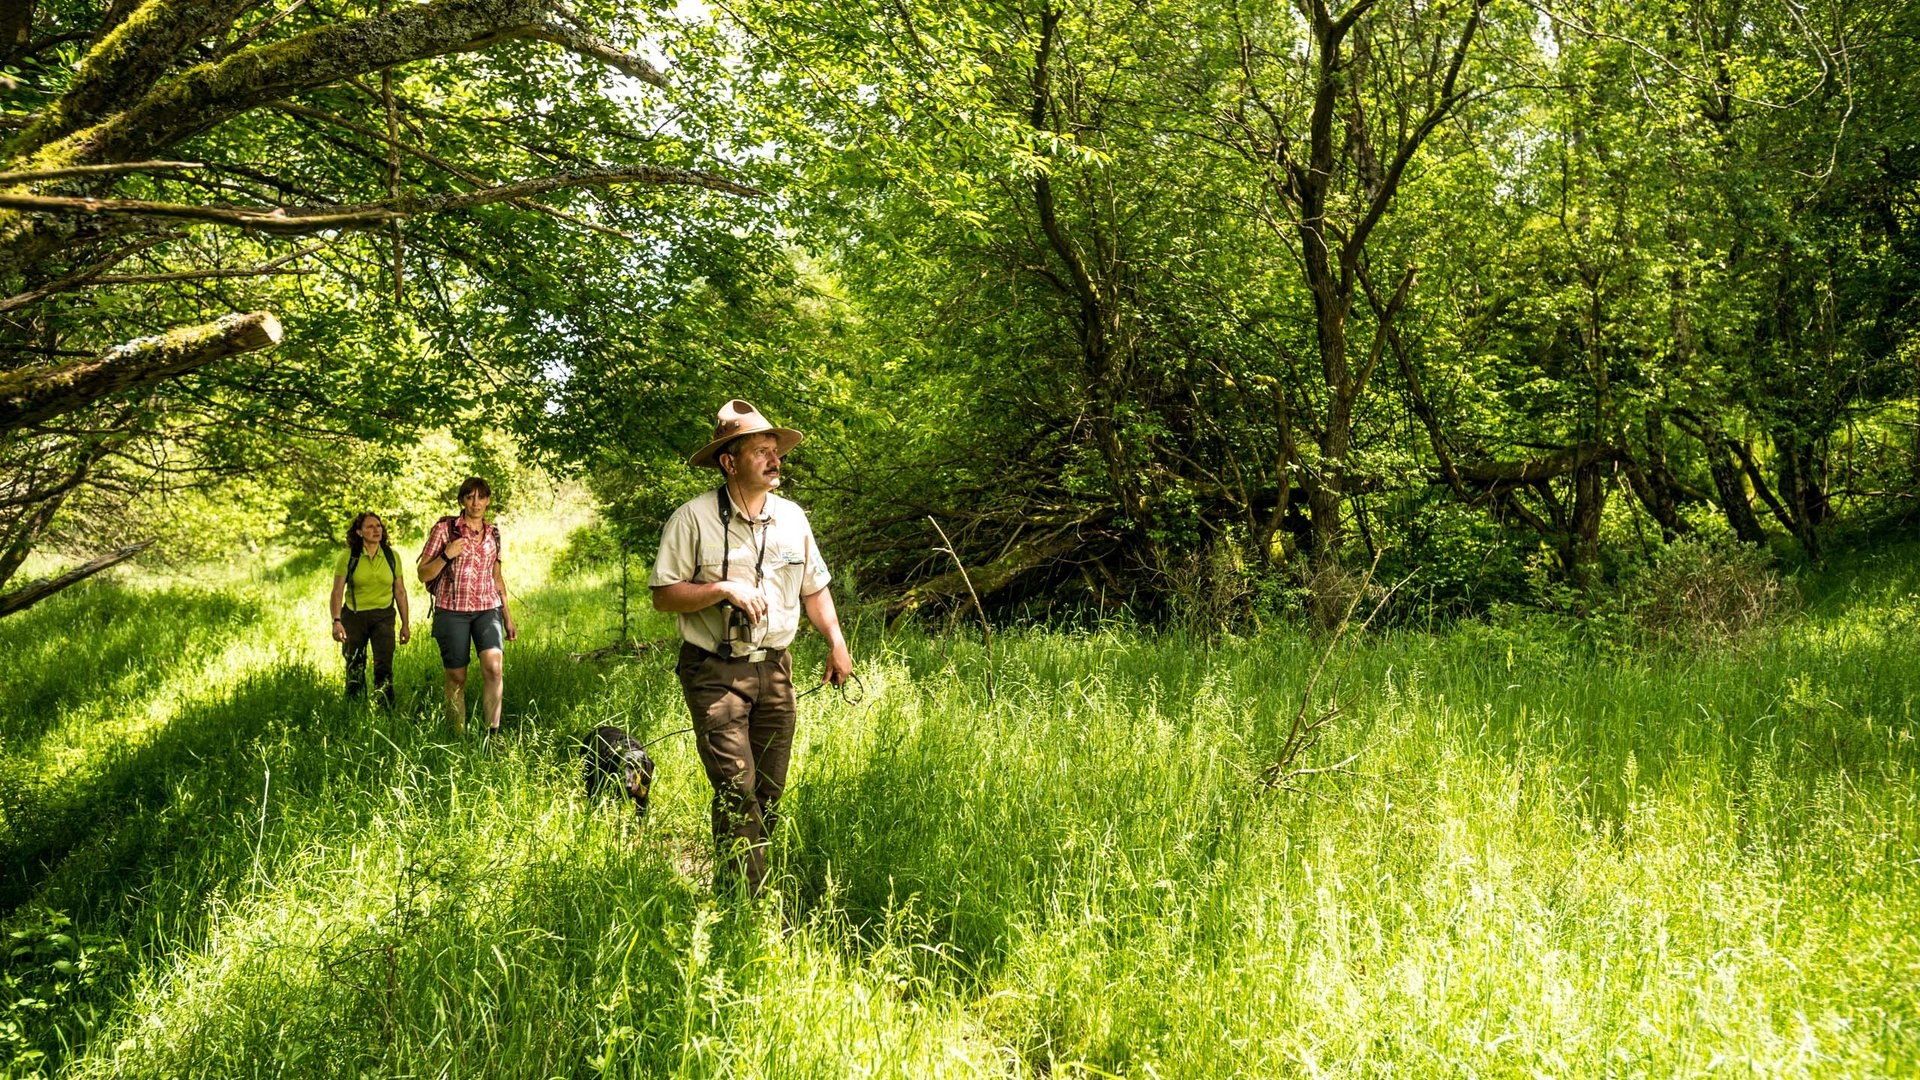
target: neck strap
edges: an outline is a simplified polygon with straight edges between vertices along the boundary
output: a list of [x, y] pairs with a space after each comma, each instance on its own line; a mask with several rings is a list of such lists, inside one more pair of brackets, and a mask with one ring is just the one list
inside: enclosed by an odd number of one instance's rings
[[[717, 512], [723, 527], [721, 582], [728, 580], [730, 567], [730, 535], [731, 523], [734, 516], [729, 487], [723, 483], [716, 491]], [[764, 576], [764, 553], [767, 529], [763, 527], [760, 531], [756, 556], [756, 587], [762, 583]], [[763, 504], [763, 512], [760, 522], [764, 525], [769, 517]], [[750, 533], [754, 523], [753, 519], [748, 519]]]

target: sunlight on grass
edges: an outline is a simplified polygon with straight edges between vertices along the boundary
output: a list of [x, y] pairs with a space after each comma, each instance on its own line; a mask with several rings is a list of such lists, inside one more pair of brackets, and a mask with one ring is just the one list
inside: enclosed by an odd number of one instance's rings
[[[508, 651], [508, 740], [490, 752], [443, 730], [430, 643], [402, 650], [402, 707], [393, 717], [338, 702], [338, 659], [317, 617], [324, 573], [233, 572], [223, 585], [94, 586], [0, 626], [0, 642], [24, 657], [0, 720], [0, 839], [12, 854], [5, 928], [29, 953], [6, 969], [0, 1040], [19, 1075], [994, 1076], [1555, 1075], [1903, 1075], [1920, 1068], [1920, 875], [1910, 591], [1864, 584], [1742, 645], [1711, 654], [1604, 656], [1548, 621], [1356, 640], [1334, 667], [1344, 712], [1308, 765], [1354, 764], [1273, 793], [1253, 782], [1286, 735], [1319, 644], [1288, 632], [1220, 643], [1108, 630], [997, 634], [992, 693], [978, 638], [864, 632], [856, 646], [871, 699], [855, 708], [827, 692], [805, 701], [775, 861], [779, 899], [750, 912], [712, 898], [705, 884], [707, 794], [665, 652], [607, 665], [568, 658], [611, 640], [604, 582], [543, 578], [567, 531], [548, 519], [517, 528], [516, 589], [527, 637]], [[591, 807], [580, 790], [576, 740], [605, 720], [659, 741], [655, 811], [643, 825], [612, 797]], [[808, 640], [795, 669], [818, 670], [819, 643]], [[642, 636], [667, 638], [668, 621], [646, 613]]]

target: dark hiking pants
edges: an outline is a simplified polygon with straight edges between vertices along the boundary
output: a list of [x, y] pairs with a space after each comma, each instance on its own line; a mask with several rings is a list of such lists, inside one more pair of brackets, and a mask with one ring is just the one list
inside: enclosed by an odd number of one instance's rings
[[717, 849], [715, 887], [722, 891], [744, 884], [750, 894], [758, 894], [766, 875], [766, 848], [774, 829], [777, 802], [783, 792], [792, 749], [796, 712], [787, 650], [769, 650], [762, 661], [723, 658], [683, 643], [676, 668], [692, 718], [697, 750], [713, 789], [712, 823]]
[[365, 691], [365, 670], [368, 653], [371, 652], [375, 686], [390, 709], [394, 702], [393, 675], [392, 667], [395, 650], [395, 607], [360, 612], [342, 608], [341, 619], [347, 637], [342, 649], [346, 660], [346, 694], [349, 699], [358, 697]]

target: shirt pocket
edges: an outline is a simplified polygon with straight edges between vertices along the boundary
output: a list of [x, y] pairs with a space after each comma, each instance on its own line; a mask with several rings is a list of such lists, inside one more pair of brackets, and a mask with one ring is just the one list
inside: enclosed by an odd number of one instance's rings
[[804, 586], [806, 570], [804, 550], [799, 544], [789, 546], [783, 545], [774, 552], [769, 554], [769, 577], [783, 596], [790, 599], [799, 597]]

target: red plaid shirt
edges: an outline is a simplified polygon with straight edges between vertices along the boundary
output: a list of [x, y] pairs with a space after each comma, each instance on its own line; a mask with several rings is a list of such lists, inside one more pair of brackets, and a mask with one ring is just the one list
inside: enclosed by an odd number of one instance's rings
[[437, 556], [451, 539], [464, 537], [469, 541], [459, 556], [449, 560], [432, 591], [438, 608], [466, 612], [502, 607], [503, 599], [493, 569], [500, 560], [501, 544], [497, 528], [489, 522], [479, 536], [471, 535], [459, 517], [438, 521], [428, 534], [424, 550]]

